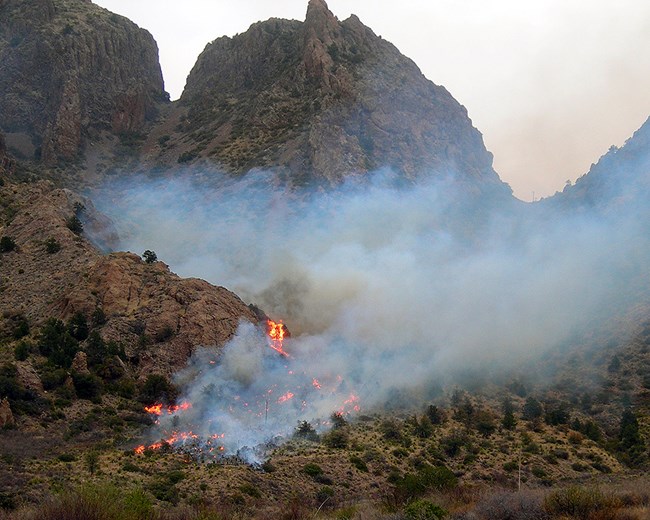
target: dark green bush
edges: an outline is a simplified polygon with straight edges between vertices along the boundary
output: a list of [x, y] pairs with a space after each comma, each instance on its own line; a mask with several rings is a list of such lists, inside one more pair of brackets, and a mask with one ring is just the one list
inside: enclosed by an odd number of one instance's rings
[[9, 236], [3, 236], [0, 240], [0, 253], [4, 253], [14, 251], [17, 247], [15, 242], [13, 238]]
[[307, 463], [303, 468], [303, 472], [308, 475], [312, 477], [314, 477], [318, 475], [323, 474], [323, 470], [322, 469], [318, 464], [314, 463]]
[[102, 384], [100, 379], [96, 376], [92, 374], [86, 374], [77, 372], [73, 372], [72, 377], [76, 394], [80, 398], [90, 400], [94, 402], [100, 398], [102, 391]]
[[78, 342], [70, 335], [62, 321], [54, 318], [49, 318], [42, 328], [38, 342], [38, 347], [41, 354], [47, 357], [49, 362], [56, 366], [69, 368], [75, 356], [79, 349]]
[[76, 312], [68, 322], [67, 327], [67, 331], [72, 337], [78, 341], [84, 341], [88, 336], [89, 330], [86, 317], [80, 312]]
[[145, 250], [142, 255], [142, 257], [146, 264], [152, 264], [156, 262], [157, 260], [157, 256], [155, 252], [150, 250]]
[[367, 465], [364, 460], [363, 460], [359, 457], [355, 455], [354, 455], [350, 457], [350, 461], [355, 468], [360, 471], [364, 472], [368, 472], [369, 470]]
[[447, 511], [427, 500], [422, 499], [416, 500], [408, 504], [405, 509], [405, 517], [410, 520], [441, 520], [448, 515]]
[[54, 238], [50, 237], [44, 243], [46, 251], [49, 254], [54, 254], [60, 251], [61, 250], [61, 246], [59, 242]]
[[73, 215], [66, 220], [66, 227], [76, 235], [81, 235], [84, 230], [83, 224], [77, 215]]
[[347, 448], [349, 441], [349, 435], [347, 431], [342, 429], [334, 429], [324, 435], [322, 440], [325, 445], [331, 448], [339, 449], [343, 449]]
[[31, 354], [32, 348], [31, 344], [25, 341], [20, 341], [14, 349], [14, 356], [17, 361], [25, 361], [29, 356]]

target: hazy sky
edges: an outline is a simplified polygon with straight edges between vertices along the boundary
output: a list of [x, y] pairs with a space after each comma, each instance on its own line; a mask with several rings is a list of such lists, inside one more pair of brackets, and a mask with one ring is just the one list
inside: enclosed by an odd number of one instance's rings
[[[483, 133], [487, 148], [495, 154], [495, 169], [523, 201], [550, 195], [586, 172], [611, 145], [620, 146], [650, 115], [650, 2], [644, 0], [448, 0], [328, 0], [329, 7], [340, 20], [354, 13], [378, 34], [395, 44], [401, 52], [415, 61], [430, 80], [447, 88], [468, 110], [475, 126]], [[180, 96], [187, 75], [205, 44], [221, 36], [244, 32], [253, 22], [274, 17], [303, 20], [308, 0], [184, 0], [94, 0], [98, 4], [127, 17], [150, 31], [158, 42], [166, 88], [174, 99]]]

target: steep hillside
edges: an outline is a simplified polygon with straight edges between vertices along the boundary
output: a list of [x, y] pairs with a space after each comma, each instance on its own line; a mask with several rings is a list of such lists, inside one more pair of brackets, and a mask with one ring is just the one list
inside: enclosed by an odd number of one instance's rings
[[84, 237], [86, 232], [92, 233], [106, 247], [115, 241], [109, 223], [94, 211], [90, 202], [67, 190], [54, 189], [50, 183], [42, 182], [36, 184], [6, 185], [0, 188], [0, 206], [3, 212], [0, 228], [0, 236], [10, 239], [13, 246], [5, 248], [1, 254], [0, 307], [4, 310], [0, 327], [5, 338], [11, 338], [21, 326], [35, 333], [50, 318], [68, 320], [79, 313], [89, 324], [95, 314], [102, 314], [101, 335], [103, 340], [121, 343], [129, 360], [137, 363], [138, 373], [147, 375], [152, 373], [169, 374], [184, 366], [192, 350], [199, 345], [223, 345], [235, 332], [241, 319], [256, 323], [259, 317], [233, 293], [200, 280], [178, 278], [163, 262], [147, 263], [132, 253], [116, 253], [105, 256]]
[[608, 210], [616, 212], [633, 207], [643, 207], [647, 202], [650, 191], [650, 117], [625, 143], [623, 147], [619, 148], [613, 146], [587, 173], [578, 179], [574, 185], [567, 186], [562, 192], [542, 203], [549, 206], [578, 209], [595, 208], [604, 211]]
[[97, 138], [101, 130], [120, 134], [137, 132], [156, 112], [158, 103], [165, 97], [156, 44], [151, 35], [128, 20], [96, 6], [90, 0], [13, 0], [0, 2], [0, 129], [5, 132], [9, 145], [24, 157], [40, 159], [47, 165], [77, 159], [87, 142]]
[[415, 64], [353, 16], [342, 22], [331, 13], [323, 0], [310, 0], [304, 23], [278, 19], [257, 23], [243, 34], [218, 39], [208, 45], [192, 70], [180, 102], [168, 119], [155, 130], [147, 143], [152, 159], [160, 164], [190, 163], [198, 158], [209, 158], [233, 172], [243, 172], [256, 167], [277, 168], [295, 184], [314, 183], [328, 185], [339, 183], [345, 177], [389, 166], [411, 179], [434, 172], [438, 176], [452, 171], [473, 186], [490, 186], [508, 192], [492, 168], [492, 155], [485, 149], [481, 135], [472, 125], [465, 109], [445, 89], [426, 79]]

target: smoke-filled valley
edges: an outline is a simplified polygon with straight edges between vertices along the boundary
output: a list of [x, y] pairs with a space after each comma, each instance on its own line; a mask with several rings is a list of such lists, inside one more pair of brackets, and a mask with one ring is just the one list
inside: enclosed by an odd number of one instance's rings
[[143, 28], [86, 0], [0, 0], [0, 459], [0, 520], [213, 520], [423, 520], [559, 519], [579, 516], [597, 520], [640, 520], [650, 513], [648, 440], [650, 436], [650, 119], [620, 149], [613, 147], [583, 176], [550, 198], [528, 204], [516, 199], [493, 167], [493, 158], [464, 106], [444, 87], [426, 79], [416, 64], [354, 16], [340, 21], [323, 0], [309, 0], [304, 21], [270, 19], [232, 37], [217, 38], [199, 55], [180, 100], [171, 102], [165, 90], [154, 38]]
[[[122, 238], [120, 248], [136, 252], [151, 249], [175, 271], [223, 285], [287, 325], [293, 335], [284, 344], [291, 358], [283, 359], [267, 347], [264, 337], [245, 325], [226, 347], [218, 369], [210, 369], [204, 349], [195, 355], [181, 381], [195, 412], [193, 422], [208, 426], [203, 437], [236, 427], [233, 441], [239, 448], [243, 437], [258, 444], [277, 434], [288, 436], [299, 420], [326, 421], [330, 413], [343, 409], [352, 395], [358, 408], [371, 412], [385, 407], [415, 409], [453, 385], [479, 380], [496, 381], [531, 368], [545, 353], [571, 349], [624, 317], [629, 307], [646, 298], [648, 240], [645, 202], [613, 211], [603, 208], [575, 211], [540, 205], [525, 205], [511, 198], [470, 195], [451, 176], [409, 184], [386, 171], [371, 175], [370, 180], [348, 182], [328, 192], [287, 189], [270, 173], [253, 172], [240, 179], [214, 173], [208, 189], [188, 174], [166, 179], [110, 184], [95, 200], [114, 220]], [[336, 382], [327, 392], [311, 381]], [[251, 408], [232, 405], [237, 399]]]

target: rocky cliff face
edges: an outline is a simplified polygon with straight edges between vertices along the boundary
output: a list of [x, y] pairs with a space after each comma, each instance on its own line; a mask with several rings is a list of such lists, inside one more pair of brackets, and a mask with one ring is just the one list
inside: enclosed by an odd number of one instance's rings
[[87, 230], [105, 225], [103, 219], [94, 211], [90, 202], [66, 190], [54, 189], [51, 183], [41, 182], [34, 184], [6, 184], [0, 188], [0, 236], [10, 236], [17, 246], [13, 251], [0, 253], [0, 308], [4, 309], [0, 321], [0, 334], [9, 335], [17, 320], [26, 320], [35, 331], [49, 316], [66, 320], [79, 311], [89, 318], [97, 308], [102, 310], [107, 320], [101, 332], [104, 339], [122, 342], [130, 359], [137, 361], [139, 374], [155, 373], [169, 374], [184, 366], [190, 353], [199, 345], [222, 346], [235, 332], [241, 319], [256, 323], [259, 317], [233, 293], [200, 280], [179, 278], [161, 262], [146, 264], [138, 256], [128, 253], [117, 253], [104, 256], [82, 235], [76, 234], [70, 229], [70, 218], [77, 213]]
[[130, 133], [140, 131], [147, 119], [155, 115], [157, 104], [165, 97], [156, 43], [148, 32], [139, 28], [127, 19], [111, 13], [85, 0], [13, 0], [0, 2], [0, 129], [16, 140], [31, 143], [23, 147], [26, 156], [31, 152], [47, 164], [76, 158], [87, 140], [96, 136], [99, 132]]
[[[273, 167], [285, 172], [295, 184], [313, 182], [327, 185], [340, 182], [344, 177], [383, 167], [391, 167], [409, 178], [434, 172], [438, 175], [453, 172], [475, 184], [496, 186], [507, 191], [492, 168], [492, 156], [484, 147], [481, 134], [473, 127], [465, 109], [443, 88], [426, 79], [415, 64], [353, 16], [342, 22], [331, 13], [323, 0], [310, 0], [305, 23], [276, 19], [254, 24], [246, 33], [230, 38], [219, 38], [207, 46], [191, 72], [179, 106], [174, 113], [178, 123], [171, 134], [163, 136], [160, 130], [149, 143], [154, 144], [162, 137], [158, 156], [169, 163], [189, 162], [199, 157], [210, 158], [237, 172], [256, 167]], [[172, 125], [163, 125], [167, 132]]]

